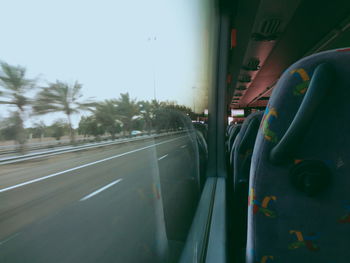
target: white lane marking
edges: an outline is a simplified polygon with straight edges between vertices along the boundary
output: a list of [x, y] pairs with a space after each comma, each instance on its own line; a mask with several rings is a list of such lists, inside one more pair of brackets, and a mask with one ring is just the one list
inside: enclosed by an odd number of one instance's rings
[[119, 179], [115, 181], [97, 190], [86, 196], [81, 199], [80, 200], [80, 201], [84, 201], [96, 195], [110, 187], [120, 182], [121, 181], [123, 180], [121, 179]]
[[167, 154], [163, 156], [158, 159], [159, 160], [161, 160], [167, 157], [169, 155]]
[[187, 147], [187, 145], [183, 145], [179, 148], [183, 148]]
[[35, 179], [25, 182], [12, 186], [6, 188], [0, 189], [0, 193], [8, 191], [17, 188], [30, 184], [34, 183], [50, 178], [69, 172], [73, 171], [90, 166], [113, 159], [123, 156], [150, 148], [159, 145], [173, 141], [174, 141], [187, 136], [182, 136], [177, 138], [154, 144], [127, 152], [123, 153], [103, 159], [89, 163], [75, 167], [59, 172], [49, 175]]
[[17, 233], [4, 240], [0, 242], [0, 245], [2, 245], [7, 242], [19, 235], [19, 233]]

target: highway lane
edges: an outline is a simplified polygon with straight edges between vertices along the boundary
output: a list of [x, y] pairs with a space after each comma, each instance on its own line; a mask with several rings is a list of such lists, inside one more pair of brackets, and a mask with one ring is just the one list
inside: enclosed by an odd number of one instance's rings
[[[107, 146], [86, 150], [82, 150], [75, 152], [68, 153], [36, 159], [21, 162], [18, 166], [19, 162], [11, 165], [0, 165], [1, 169], [0, 176], [0, 190], [7, 187], [42, 177], [46, 175], [69, 169], [73, 167], [111, 157], [112, 156], [151, 145], [166, 140], [161, 138], [145, 140], [137, 142], [131, 142], [117, 145]], [[89, 155], [85, 153], [89, 151]], [[30, 169], [30, 173], [26, 172]]]
[[[172, 248], [180, 248], [185, 239], [198, 199], [198, 189], [196, 167], [192, 142], [186, 137], [173, 136], [151, 141], [135, 142], [116, 147], [109, 147], [45, 158], [40, 160], [1, 166], [0, 179], [1, 190], [54, 173], [91, 163], [93, 164], [46, 179], [0, 192], [0, 262], [156, 262], [156, 258], [165, 259]], [[181, 250], [177, 249], [175, 258]], [[151, 147], [155, 142], [157, 147]]]

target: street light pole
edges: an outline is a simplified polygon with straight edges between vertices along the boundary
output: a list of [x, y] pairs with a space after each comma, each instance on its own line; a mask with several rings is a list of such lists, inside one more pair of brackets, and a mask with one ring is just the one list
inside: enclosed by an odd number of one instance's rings
[[192, 87], [193, 93], [193, 110], [194, 114], [196, 110], [195, 107], [195, 91], [196, 87], [194, 86]]
[[148, 41], [150, 41], [151, 47], [152, 51], [151, 49], [152, 61], [153, 77], [153, 90], [154, 100], [156, 100], [156, 80], [155, 63], [155, 54], [154, 45], [151, 44], [155, 42], [151, 42], [154, 41], [158, 40], [157, 39], [155, 35], [154, 37], [150, 37], [149, 36]]
[[156, 100], [156, 80], [155, 73], [155, 69], [153, 66], [153, 79], [154, 93], [154, 100]]

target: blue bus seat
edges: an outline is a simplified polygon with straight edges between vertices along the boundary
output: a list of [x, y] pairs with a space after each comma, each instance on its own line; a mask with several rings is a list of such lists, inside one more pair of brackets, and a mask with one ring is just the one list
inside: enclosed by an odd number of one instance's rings
[[247, 210], [248, 190], [249, 174], [251, 159], [256, 138], [262, 117], [263, 112], [257, 112], [249, 115], [243, 123], [240, 131], [234, 143], [234, 146], [231, 153], [232, 155], [233, 183], [233, 237], [234, 247], [236, 260], [240, 261], [244, 258], [247, 232]]
[[228, 153], [230, 153], [233, 147], [234, 142], [240, 130], [241, 126], [241, 124], [235, 124], [235, 125], [231, 130], [228, 141], [227, 142], [227, 149]]
[[306, 262], [350, 262], [350, 190], [350, 48], [346, 49], [332, 50], [312, 55], [302, 59], [287, 69], [280, 78], [267, 106], [257, 137], [252, 159], [250, 174], [248, 210], [248, 230], [246, 256], [246, 263], [263, 262], [281, 262], [285, 263]]

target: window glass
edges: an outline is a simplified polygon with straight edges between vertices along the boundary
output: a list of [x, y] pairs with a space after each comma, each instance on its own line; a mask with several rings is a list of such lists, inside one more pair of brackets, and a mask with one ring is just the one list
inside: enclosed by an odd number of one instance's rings
[[205, 179], [207, 148], [208, 91], [212, 87], [215, 35], [214, 10], [212, 1], [162, 0], [141, 1], [85, 0], [34, 0], [24, 1], [15, 0], [2, 2], [0, 55], [0, 262], [177, 262], [187, 237]]

